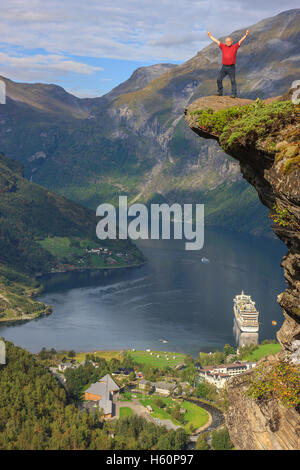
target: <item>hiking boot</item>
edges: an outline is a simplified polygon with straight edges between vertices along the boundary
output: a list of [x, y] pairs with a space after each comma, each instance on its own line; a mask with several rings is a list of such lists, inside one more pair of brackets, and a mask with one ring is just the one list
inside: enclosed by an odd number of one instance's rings
[[237, 95], [231, 95], [231, 98], [237, 98]]

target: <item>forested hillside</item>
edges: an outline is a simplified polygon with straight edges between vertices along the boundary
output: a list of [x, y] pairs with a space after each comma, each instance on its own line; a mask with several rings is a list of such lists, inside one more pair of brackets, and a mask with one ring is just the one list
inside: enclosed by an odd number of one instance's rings
[[[24, 349], [14, 346], [11, 342], [6, 342], [7, 358], [7, 365], [0, 367], [0, 449], [13, 450], [49, 450], [118, 449], [182, 449], [186, 443], [186, 436], [184, 430], [180, 430], [168, 432], [166, 428], [149, 423], [142, 418], [135, 416], [107, 423], [102, 420], [97, 413], [91, 414], [79, 410], [68, 397], [65, 391], [54, 376], [43, 366], [39, 364], [38, 359]], [[113, 431], [114, 438], [110, 437]]]
[[[135, 265], [145, 261], [142, 253], [128, 240], [113, 240], [101, 241], [97, 239], [95, 230], [97, 222], [95, 212], [80, 206], [23, 178], [23, 170], [20, 164], [0, 154], [0, 321], [29, 319], [38, 316], [43, 313], [50, 313], [50, 309], [33, 298], [38, 293], [38, 285], [34, 278], [36, 274], [40, 274], [55, 270], [97, 269]], [[100, 256], [86, 251], [100, 246], [110, 254]]]

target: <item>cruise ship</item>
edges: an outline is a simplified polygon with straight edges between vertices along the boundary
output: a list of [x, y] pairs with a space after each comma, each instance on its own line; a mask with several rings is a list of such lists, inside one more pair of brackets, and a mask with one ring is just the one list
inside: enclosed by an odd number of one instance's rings
[[237, 325], [242, 332], [258, 332], [259, 328], [259, 324], [258, 320], [259, 312], [256, 310], [255, 303], [250, 296], [244, 294], [243, 290], [242, 293], [238, 295], [233, 299], [234, 303], [234, 308], [233, 306], [235, 318]]

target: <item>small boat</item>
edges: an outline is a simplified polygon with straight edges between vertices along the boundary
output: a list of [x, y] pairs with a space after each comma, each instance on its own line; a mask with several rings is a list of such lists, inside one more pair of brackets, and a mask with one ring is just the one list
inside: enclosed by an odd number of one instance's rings
[[210, 260], [208, 258], [204, 257], [202, 257], [201, 260], [202, 263], [206, 264], [210, 263]]
[[162, 343], [168, 343], [168, 341], [164, 339], [163, 339], [158, 340]]

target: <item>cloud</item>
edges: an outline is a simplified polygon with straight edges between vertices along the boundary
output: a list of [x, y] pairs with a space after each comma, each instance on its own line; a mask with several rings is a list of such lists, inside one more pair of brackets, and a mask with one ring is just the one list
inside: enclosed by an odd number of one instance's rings
[[188, 45], [189, 47], [193, 44], [199, 44], [199, 42], [207, 39], [206, 34], [197, 32], [193, 32], [189, 33], [175, 34], [170, 34], [162, 35], [160, 38], [153, 41], [150, 41], [148, 45], [158, 47], [164, 47], [168, 48], [179, 47]]
[[146, 63], [163, 62], [180, 62], [189, 59], [209, 43], [206, 33], [208, 29], [217, 37], [230, 34], [234, 30], [244, 28], [265, 18], [277, 14], [284, 9], [298, 8], [298, 0], [286, 0], [283, 7], [281, 0], [251, 0], [215, 0], [147, 0], [83, 0], [9, 0], [0, 15], [0, 25], [2, 45], [0, 59], [0, 73], [15, 79], [31, 81], [38, 80], [42, 81], [57, 80], [61, 77], [76, 75], [89, 76], [96, 75], [98, 82], [101, 78], [97, 73], [102, 69], [94, 65], [101, 59], [115, 59]]
[[[207, 0], [127, 0], [100, 0], [88, 0], [84, 2], [80, 0], [53, 0], [49, 2], [45, 0], [28, 0], [24, 2], [17, 0], [10, 0], [0, 16], [1, 37], [5, 43], [30, 48], [41, 47], [50, 53], [69, 54], [78, 56], [101, 57], [135, 60], [187, 60], [198, 50], [197, 41], [203, 40], [203, 33], [207, 28], [217, 34], [228, 34], [232, 31], [256, 22], [265, 17], [274, 15], [282, 10], [282, 2], [275, 0], [258, 1], [232, 0], [229, 5], [227, 0], [217, 0], [213, 3]], [[294, 0], [286, 0], [284, 9], [296, 7], [298, 2]]]
[[18, 79], [23, 80], [28, 79], [28, 76], [32, 77], [36, 76], [45, 78], [60, 77], [72, 74], [89, 75], [97, 71], [104, 70], [100, 67], [92, 66], [85, 63], [74, 61], [60, 55], [50, 54], [47, 55], [39, 54], [28, 56], [15, 56], [0, 52], [1, 74], [11, 77], [18, 75]]

